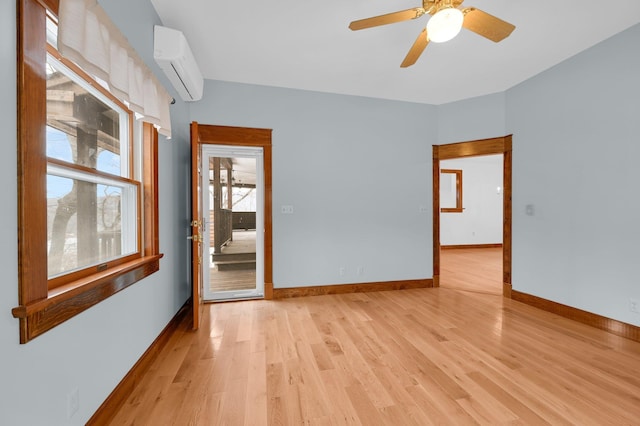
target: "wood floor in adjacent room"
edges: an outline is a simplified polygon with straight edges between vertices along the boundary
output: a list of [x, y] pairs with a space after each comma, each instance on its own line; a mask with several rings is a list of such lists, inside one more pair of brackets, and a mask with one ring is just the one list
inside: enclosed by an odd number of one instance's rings
[[503, 290], [502, 263], [503, 248], [467, 248], [443, 249], [440, 253], [440, 286], [444, 288], [501, 295]]
[[406, 425], [527, 424], [628, 425], [640, 423], [640, 344], [489, 293], [443, 288], [308, 297], [273, 301], [249, 301], [206, 305], [201, 330], [192, 333], [188, 320], [184, 322], [113, 420], [112, 424], [161, 425]]

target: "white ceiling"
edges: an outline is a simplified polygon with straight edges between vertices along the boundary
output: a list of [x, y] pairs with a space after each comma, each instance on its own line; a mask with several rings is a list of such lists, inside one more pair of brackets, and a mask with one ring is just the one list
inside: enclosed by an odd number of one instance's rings
[[599, 1], [591, 0], [466, 0], [462, 7], [474, 6], [517, 26], [510, 37], [497, 44], [465, 29], [452, 41], [440, 44], [430, 43], [415, 65], [404, 69], [399, 66], [428, 19], [428, 15], [418, 19], [354, 32], [347, 27], [351, 21], [420, 6], [420, 0], [273, 0], [269, 1], [175, 0], [150, 0], [165, 26], [181, 30], [188, 40], [205, 78], [219, 80], [434, 104], [440, 104], [503, 91], [623, 30], [640, 22], [640, 0]]

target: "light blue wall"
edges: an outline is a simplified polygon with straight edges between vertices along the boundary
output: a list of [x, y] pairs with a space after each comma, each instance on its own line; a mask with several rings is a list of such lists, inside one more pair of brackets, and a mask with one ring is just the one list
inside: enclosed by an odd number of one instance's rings
[[[632, 324], [640, 324], [640, 315], [629, 312], [629, 298], [640, 299], [637, 262], [637, 244], [640, 239], [640, 198], [636, 196], [640, 173], [637, 162], [640, 157], [640, 68], [640, 25], [637, 25], [504, 92], [438, 106], [438, 143], [443, 144], [513, 134], [513, 289]], [[526, 216], [525, 206], [534, 205], [534, 216]]]
[[[490, 161], [491, 157], [448, 160], [441, 162], [440, 168], [468, 169], [463, 172], [463, 195], [465, 212], [461, 213], [441, 213], [440, 217], [441, 245], [488, 244], [502, 243], [502, 196], [497, 197], [496, 186], [502, 186], [502, 161], [491, 165], [482, 163]], [[441, 105], [437, 107], [438, 124], [438, 145], [490, 138], [506, 136], [506, 93], [496, 93]]]
[[506, 135], [506, 112], [505, 93], [498, 93], [489, 95], [467, 99], [438, 106], [438, 144], [444, 144], [504, 136]]
[[[513, 289], [632, 324], [640, 325], [640, 316], [629, 311], [629, 298], [640, 300], [640, 288], [638, 284], [637, 245], [640, 240], [640, 200], [637, 188], [640, 177], [637, 161], [640, 156], [640, 52], [640, 25], [637, 25], [504, 92], [438, 106], [438, 143], [443, 144], [513, 134]], [[526, 216], [525, 209], [528, 204], [534, 205], [534, 216]]]
[[[204, 100], [191, 105], [191, 118], [199, 123], [273, 128], [273, 279], [275, 288], [331, 284], [432, 278], [431, 173], [431, 146], [436, 140], [436, 107], [427, 105], [214, 81], [206, 81]], [[282, 205], [294, 205], [294, 215], [280, 214]], [[420, 213], [420, 206], [426, 206], [426, 212]], [[344, 276], [338, 273], [341, 267], [345, 270]], [[363, 268], [363, 274], [357, 274], [359, 266]]]
[[[445, 212], [440, 214], [440, 245], [460, 245], [501, 244], [503, 240], [503, 195], [502, 191], [503, 183], [503, 154], [486, 156], [459, 158], [440, 161], [440, 169], [457, 169], [462, 171], [462, 184], [463, 212]], [[501, 188], [500, 192], [496, 188]]]
[[[187, 195], [189, 169], [188, 128], [188, 108], [180, 101], [172, 107], [174, 140], [161, 139], [159, 144], [160, 236], [161, 250], [165, 253], [159, 272], [104, 301], [25, 345], [19, 345], [18, 320], [12, 317], [10, 310], [18, 304], [17, 261], [16, 75], [15, 68], [16, 46], [16, 1], [1, 1], [0, 6], [0, 56], [4, 65], [0, 68], [0, 126], [3, 130], [0, 160], [0, 196], [4, 204], [0, 212], [0, 266], [3, 276], [0, 295], [0, 425], [47, 425], [84, 424], [124, 376], [188, 298], [189, 290], [186, 236], [188, 220], [188, 202]], [[153, 24], [159, 21], [149, 2], [110, 1], [104, 6], [150, 66], [159, 73], [151, 58]], [[71, 420], [67, 418], [67, 393], [79, 388], [80, 410]]]
[[[640, 200], [638, 188], [640, 181], [640, 82], [640, 24], [507, 91], [507, 129], [513, 133], [513, 283], [514, 289], [640, 326], [640, 316], [629, 311], [629, 297], [640, 299], [640, 281], [638, 277], [638, 260], [640, 236]], [[525, 207], [528, 203], [534, 205], [535, 213], [532, 217], [525, 214]]]
[[[18, 321], [11, 316], [11, 308], [17, 305], [17, 212], [15, 36], [15, 1], [0, 2], [0, 92], [0, 126], [4, 131], [0, 161], [1, 197], [6, 204], [0, 212], [0, 269], [5, 277], [0, 293], [0, 423], [39, 425], [84, 424], [189, 296], [188, 265], [189, 180], [188, 122], [273, 128], [274, 284], [280, 287], [426, 278], [432, 277], [431, 190], [431, 145], [514, 134], [514, 217], [513, 288], [637, 325], [639, 317], [628, 312], [628, 297], [640, 298], [637, 275], [640, 205], [636, 187], [640, 177], [637, 161], [640, 156], [640, 84], [639, 25], [506, 92], [439, 106], [433, 106], [220, 82], [207, 82], [204, 100], [187, 106], [179, 100], [172, 108], [174, 139], [160, 141], [160, 207], [161, 271], [85, 312], [26, 345], [18, 345]], [[100, 2], [167, 88], [171, 88], [152, 60], [152, 26], [159, 21], [149, 2], [114, 0]], [[66, 395], [76, 387], [80, 389], [80, 411], [69, 421], [66, 415]], [[282, 204], [293, 204], [296, 213], [287, 217], [278, 213]], [[523, 214], [527, 203], [535, 205], [535, 216]], [[345, 276], [338, 275], [339, 267], [345, 267]], [[360, 265], [365, 269], [362, 275], [355, 274]], [[428, 213], [418, 213], [421, 205]]]

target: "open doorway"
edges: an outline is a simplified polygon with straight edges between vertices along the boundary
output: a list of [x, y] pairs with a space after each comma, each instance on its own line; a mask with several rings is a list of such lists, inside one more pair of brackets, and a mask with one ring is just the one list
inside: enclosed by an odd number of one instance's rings
[[440, 285], [444, 288], [500, 295], [502, 291], [503, 187], [503, 154], [488, 155], [440, 160]]
[[263, 223], [264, 199], [263, 155], [262, 147], [234, 147], [218, 145], [205, 145], [202, 150], [202, 183], [203, 241], [205, 245], [203, 263], [203, 295], [205, 300], [214, 301], [259, 298], [264, 297], [264, 232], [257, 232], [259, 224]]
[[193, 330], [197, 330], [201, 322], [204, 294], [203, 266], [209, 262], [207, 258], [208, 246], [203, 235], [205, 216], [203, 212], [203, 195], [207, 194], [200, 188], [208, 181], [207, 174], [203, 172], [202, 152], [207, 145], [222, 145], [226, 147], [246, 147], [261, 148], [263, 163], [260, 171], [263, 177], [263, 188], [264, 192], [262, 212], [262, 221], [256, 224], [258, 234], [262, 234], [263, 242], [260, 246], [263, 252], [264, 277], [260, 284], [264, 290], [264, 299], [273, 299], [272, 266], [272, 198], [271, 194], [272, 186], [272, 129], [263, 129], [200, 124], [194, 121], [190, 124], [191, 162], [191, 201], [192, 219], [190, 224], [192, 235], [188, 237], [191, 241], [192, 309]]
[[[502, 269], [501, 278], [502, 294], [506, 297], [511, 297], [511, 256], [512, 192], [511, 172], [512, 166], [512, 139], [510, 135], [502, 137], [450, 144], [433, 146], [433, 277], [434, 287], [440, 287], [442, 266], [441, 235], [441, 202], [440, 198], [441, 162], [446, 160], [497, 154], [503, 158], [502, 172], [503, 179], [501, 191], [502, 195], [502, 248], [501, 259]], [[465, 208], [456, 204], [455, 208]], [[464, 200], [461, 195], [460, 201]]]

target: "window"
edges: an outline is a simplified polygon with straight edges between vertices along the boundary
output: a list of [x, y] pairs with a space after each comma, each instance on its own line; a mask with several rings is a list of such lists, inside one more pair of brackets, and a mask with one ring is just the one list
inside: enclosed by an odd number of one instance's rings
[[136, 121], [127, 106], [110, 93], [106, 84], [93, 78], [58, 53], [55, 44], [57, 0], [46, 0], [47, 10], [39, 0], [20, 0], [18, 9], [20, 26], [18, 63], [19, 242], [19, 306], [13, 309], [13, 315], [20, 319], [20, 342], [25, 343], [79, 313], [159, 269], [157, 194], [157, 131], [152, 125]]
[[70, 279], [71, 273], [139, 253], [138, 228], [138, 216], [139, 182], [132, 180], [129, 149], [133, 145], [129, 131], [133, 126], [133, 114], [115, 100], [97, 90], [85, 79], [63, 64], [61, 58], [48, 54], [46, 66], [46, 136], [47, 168], [46, 184], [47, 192], [47, 235], [49, 288], [54, 288]]
[[464, 209], [463, 209], [462, 204], [463, 200], [462, 195], [462, 170], [448, 169], [442, 169], [440, 172], [440, 200], [441, 212], [454, 213], [462, 213]]

